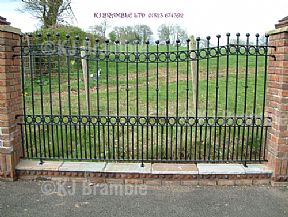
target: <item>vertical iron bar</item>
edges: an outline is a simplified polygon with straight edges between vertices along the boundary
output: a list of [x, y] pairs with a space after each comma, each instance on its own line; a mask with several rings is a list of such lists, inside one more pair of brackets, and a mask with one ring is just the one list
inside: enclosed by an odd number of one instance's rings
[[[125, 125], [122, 125], [122, 159], [125, 159]], [[127, 132], [128, 130], [128, 125], [127, 127]], [[128, 131], [127, 134], [128, 136]], [[127, 145], [128, 147], [128, 142]], [[119, 158], [120, 160], [120, 157]]]
[[[264, 80], [263, 97], [262, 115], [261, 126], [260, 143], [260, 147], [259, 160], [262, 150], [261, 150], [263, 139], [263, 133], [265, 121], [264, 119], [265, 117], [265, 112], [266, 94], [267, 79], [267, 75], [268, 57], [268, 41], [269, 35], [267, 34], [264, 36], [266, 37], [265, 46], [265, 52], [264, 69]], [[265, 152], [266, 146], [267, 132], [265, 134], [265, 141], [263, 149], [264, 152], [263, 156], [263, 160], [265, 160]], [[266, 126], [266, 131], [267, 131], [267, 127]]]
[[[214, 140], [214, 161], [216, 158], [216, 149], [217, 133], [216, 134], [217, 130], [216, 126], [218, 119], [218, 108], [219, 90], [219, 68], [220, 50], [220, 35], [217, 35], [217, 55], [216, 72], [216, 78], [215, 95], [216, 100], [215, 107], [215, 117], [214, 122], [215, 120]], [[219, 145], [218, 143], [218, 157], [219, 155], [220, 143]]]
[[[31, 156], [33, 159], [33, 148], [32, 133], [33, 135], [32, 130], [31, 123], [28, 124], [29, 138], [30, 146], [29, 150], [30, 149]], [[41, 153], [41, 143], [39, 143], [40, 159], [42, 158]], [[34, 140], [36, 139], [34, 136]], [[36, 155], [37, 157], [37, 152]]]
[[[62, 117], [63, 119], [62, 112], [62, 107], [61, 90], [61, 83], [60, 66], [60, 59], [62, 52], [61, 53], [61, 48], [60, 33], [56, 33], [57, 41], [57, 64], [58, 84], [58, 91], [59, 109], [59, 118], [60, 130], [61, 140], [62, 158], [64, 158], [64, 143], [63, 134]], [[59, 149], [60, 151], [60, 148]], [[59, 155], [60, 157], [60, 154]]]
[[209, 126], [209, 142], [208, 157], [208, 161], [212, 160], [211, 159], [211, 153], [212, 139], [212, 126]]
[[[139, 120], [139, 42], [138, 40], [135, 42], [136, 46], [135, 58], [136, 66], [136, 112], [137, 120]], [[137, 160], [139, 160], [139, 126], [136, 126], [137, 133]]]
[[[179, 114], [179, 81], [179, 58], [178, 60], [179, 52], [180, 41], [178, 38], [176, 41], [176, 74], [176, 122], [178, 122]], [[175, 160], [177, 160], [178, 150], [178, 128], [176, 125], [175, 140]], [[171, 141], [171, 150], [173, 150], [172, 145], [173, 144]], [[179, 157], [181, 161], [181, 151], [179, 156]], [[181, 150], [181, 148], [179, 149]]]
[[[180, 129], [180, 160], [182, 160], [183, 152], [183, 139], [182, 141], [183, 135], [183, 126], [181, 126]], [[186, 156], [186, 151], [185, 154]]]
[[[244, 120], [246, 123], [246, 118], [247, 104], [247, 97], [248, 85], [248, 81], [249, 63], [249, 38], [250, 34], [248, 32], [246, 35], [245, 58], [245, 80], [244, 103], [244, 108], [243, 112], [244, 116]], [[246, 124], [245, 122], [242, 133], [242, 139], [241, 156], [241, 160], [243, 159], [243, 155], [245, 139], [245, 134]], [[246, 164], [246, 160], [245, 161], [245, 166]], [[244, 157], [246, 158], [246, 156]], [[248, 143], [247, 144], [248, 146]]]
[[267, 140], [268, 127], [265, 126], [265, 136], [264, 143], [263, 152], [264, 150], [263, 156], [263, 160], [266, 160], [266, 154]]
[[192, 158], [192, 152], [193, 138], [193, 127], [191, 124], [190, 129], [190, 155], [189, 159], [191, 162]]
[[[96, 149], [97, 149], [96, 145], [97, 141], [96, 134], [96, 126], [95, 125], [97, 124], [93, 123], [92, 126], [93, 124], [93, 140], [94, 146], [93, 144], [94, 150], [94, 154], [93, 158], [94, 160], [98, 158], [96, 157], [97, 155]], [[77, 138], [76, 141], [77, 143]]]
[[[189, 113], [189, 69], [190, 61], [193, 61], [189, 58], [191, 57], [189, 48], [190, 40], [191, 39], [187, 39], [186, 42], [187, 42], [186, 47], [186, 80], [186, 118], [188, 121]], [[188, 139], [188, 126], [186, 126], [185, 129], [185, 160], [187, 160]]]
[[[230, 152], [230, 145], [231, 131], [231, 127], [229, 124], [228, 131], [228, 138], [227, 153], [227, 158], [225, 159], [229, 160]], [[226, 138], [225, 136], [224, 138]]]
[[[207, 51], [206, 68], [206, 103], [205, 107], [206, 109], [205, 113], [206, 123], [205, 131], [204, 152], [204, 160], [206, 160], [206, 156], [207, 138], [208, 124], [208, 120], [209, 102], [209, 74], [210, 56], [210, 41], [211, 37], [209, 36], [206, 37], [207, 41]], [[208, 149], [208, 160], [210, 160], [211, 146], [211, 134], [210, 137], [210, 141]], [[211, 126], [210, 128], [210, 135], [211, 133]]]
[[[168, 123], [169, 109], [169, 61], [170, 57], [169, 48], [170, 41], [168, 39], [166, 42], [166, 115], [165, 122]], [[168, 125], [167, 123], [166, 132], [166, 149], [165, 151], [166, 155], [166, 160], [168, 160], [168, 129]]]
[[[171, 124], [170, 129], [170, 160], [174, 159], [173, 158], [173, 127]], [[177, 154], [175, 158], [177, 161]], [[167, 123], [167, 129], [169, 125]], [[168, 156], [168, 152], [167, 150], [167, 154]], [[177, 129], [177, 126], [176, 127]], [[167, 142], [168, 144], [168, 141]]]
[[239, 124], [237, 127], [238, 128], [237, 131], [238, 129], [237, 136], [236, 151], [236, 160], [240, 159], [239, 158], [239, 145], [240, 141], [241, 129], [240, 131], [241, 127]]
[[[24, 116], [22, 121], [24, 122], [24, 132], [25, 136], [23, 136], [22, 137], [23, 152], [24, 156], [29, 158], [28, 141], [28, 137], [26, 121], [26, 103], [25, 80], [25, 75], [24, 58], [24, 49], [23, 40], [23, 36], [21, 33], [20, 38], [20, 45], [21, 51], [20, 55], [21, 61], [21, 76], [22, 94], [23, 108], [23, 112]], [[22, 126], [23, 123], [21, 123], [21, 134], [23, 135]], [[26, 147], [26, 150], [23, 148]]]
[[142, 142], [141, 140], [142, 145], [141, 143], [141, 150], [142, 148], [141, 153], [141, 167], [144, 167], [144, 152], [143, 147], [144, 149], [144, 143], [143, 145], [144, 141], [144, 126], [142, 123], [141, 128], [141, 132], [142, 136], [141, 134]]
[[[67, 67], [67, 71], [68, 75], [67, 76], [68, 100], [68, 109], [69, 117], [71, 118], [72, 113], [71, 104], [71, 77], [70, 60], [70, 54], [71, 50], [69, 50], [69, 42], [70, 36], [68, 33], [66, 36], [66, 55]], [[69, 122], [69, 127], [70, 151], [70, 155], [73, 157], [72, 136], [72, 129], [71, 122]], [[67, 159], [68, 157], [68, 144], [67, 146]], [[66, 145], [68, 142], [69, 141], [66, 141]], [[66, 134], [67, 132], [67, 128], [66, 129]], [[65, 126], [67, 127], [67, 125]]]
[[99, 73], [97, 72], [100, 72], [99, 67], [99, 41], [97, 38], [95, 41], [95, 47], [96, 55], [95, 53], [96, 69], [96, 79], [97, 77], [96, 86], [96, 92], [97, 110], [97, 120], [98, 128], [97, 126], [98, 133], [97, 131], [98, 141], [98, 155], [100, 160], [102, 155], [101, 150], [101, 135], [100, 116], [100, 104], [99, 87]]
[[229, 36], [230, 38], [230, 33], [228, 33], [226, 34], [227, 38], [226, 53], [226, 83], [225, 88], [226, 86], [225, 95], [225, 110], [224, 131], [223, 147], [222, 152], [222, 159], [223, 161], [225, 157], [226, 145], [226, 125], [227, 121], [228, 103], [228, 99], [229, 93], [228, 95], [229, 85], [229, 66], [230, 48], [230, 43]]
[[156, 154], [157, 158], [155, 159], [158, 159], [159, 143], [159, 133], [158, 129], [159, 123], [159, 43], [160, 43], [158, 39], [156, 42], [155, 40], [156, 46], [156, 124], [157, 122], [156, 127], [157, 131], [156, 132]]
[[200, 135], [199, 146], [198, 155], [199, 153], [198, 157], [200, 161], [202, 159], [201, 155], [201, 151], [202, 139], [202, 130], [203, 126], [201, 124], [199, 127], [200, 134], [199, 137]]
[[[136, 159], [135, 158], [134, 153], [135, 155], [134, 150], [134, 125], [131, 126], [132, 130], [131, 128], [132, 132], [131, 131], [132, 136], [131, 141], [132, 143], [132, 160]], [[127, 157], [129, 160], [129, 143], [127, 146], [127, 150], [128, 156]], [[129, 134], [127, 131], [127, 136]], [[128, 127], [127, 130], [128, 132]]]
[[[107, 108], [106, 112], [108, 117], [110, 116], [110, 106], [109, 89], [109, 40], [105, 40], [105, 58], [106, 76], [106, 94]], [[110, 146], [110, 124], [108, 120], [107, 124], [108, 128], [107, 131], [108, 153], [108, 159], [111, 159]]]
[[115, 126], [116, 125], [112, 124], [112, 150], [113, 148], [112, 157], [114, 161], [115, 159]]
[[[37, 45], [39, 48], [38, 52], [39, 64], [40, 80], [39, 84], [40, 88], [40, 101], [41, 105], [40, 106], [41, 114], [41, 118], [42, 118], [41, 122], [43, 122], [42, 128], [43, 138], [44, 155], [46, 158], [46, 146], [45, 148], [46, 140], [45, 126], [44, 113], [44, 106], [43, 89], [43, 79], [42, 62], [42, 49], [41, 44], [42, 34], [40, 33], [37, 34], [38, 38], [38, 45]], [[48, 155], [49, 159], [51, 157], [49, 145], [49, 140], [47, 145], [48, 151]]]
[[[154, 142], [153, 144], [154, 139], [154, 135], [153, 124], [151, 127], [151, 156], [150, 154], [151, 157], [150, 158], [152, 162], [154, 158], [154, 149], [153, 151], [154, 147]], [[156, 128], [157, 130], [157, 125]], [[148, 161], [148, 158], [147, 159]]]
[[[199, 69], [200, 51], [200, 37], [197, 37], [196, 40], [196, 50], [197, 48], [196, 57], [196, 98], [195, 115], [195, 147], [194, 160], [198, 159], [197, 158], [197, 140], [198, 134], [197, 136], [198, 130], [198, 121], [199, 123], [198, 116], [199, 98]], [[200, 149], [201, 144], [199, 142], [199, 151]]]
[[[24, 135], [23, 128], [23, 123], [20, 123], [20, 127], [21, 137], [21, 146], [23, 154], [24, 155], [19, 157], [27, 157], [27, 154], [24, 152], [26, 152], [25, 148], [24, 137], [23, 133]], [[25, 123], [24, 126], [25, 128]]]
[[161, 161], [163, 158], [163, 153], [164, 139], [164, 128], [162, 124], [161, 126], [161, 142], [160, 153], [161, 151], [160, 156]]
[[[75, 143], [76, 157], [78, 160], [78, 142], [77, 137], [79, 137], [80, 150], [81, 159], [82, 157], [82, 149], [81, 132], [81, 125], [78, 118], [80, 118], [81, 114], [81, 108], [80, 91], [80, 71], [79, 62], [81, 62], [81, 52], [79, 46], [79, 37], [78, 35], [74, 38], [76, 39], [75, 43], [76, 47], [75, 49], [76, 49], [75, 57], [76, 61], [77, 81], [77, 101], [78, 119], [77, 117], [78, 122], [75, 126]], [[78, 131], [77, 133], [77, 126], [77, 124], [79, 128]], [[79, 136], [76, 134], [79, 133]]]
[[[255, 69], [254, 86], [254, 94], [253, 111], [252, 128], [252, 133], [251, 137], [252, 143], [250, 147], [250, 161], [252, 158], [252, 149], [254, 142], [254, 129], [256, 121], [255, 117], [256, 115], [256, 109], [257, 91], [257, 87], [258, 69], [258, 60], [259, 42], [259, 35], [260, 34], [256, 33], [256, 38], [255, 55]], [[257, 144], [257, 135], [256, 138], [255, 144]]]
[[[139, 42], [138, 40], [135, 42], [136, 46], [135, 58], [136, 66], [136, 112], [137, 120], [139, 120]], [[136, 126], [137, 142], [137, 160], [139, 160], [139, 126]]]
[[218, 147], [218, 156], [217, 160], [220, 161], [220, 152], [221, 138], [222, 126], [219, 126], [219, 130], [218, 143], [219, 144]]
[[[256, 135], [255, 138], [256, 136], [256, 141], [257, 143], [255, 144], [258, 144], [259, 130], [259, 126], [255, 124], [254, 128], [255, 126], [256, 128]], [[259, 150], [256, 149], [256, 148], [255, 147], [256, 151], [255, 149], [254, 157], [254, 160], [257, 160], [257, 151], [259, 151], [259, 153], [261, 153], [261, 149], [262, 147], [260, 143], [259, 146]], [[261, 158], [258, 159], [260, 161]], [[258, 155], [261, 156], [261, 154]]]
[[[126, 117], [128, 120], [129, 112], [129, 43], [126, 39], [125, 43], [126, 53], [125, 57], [126, 63]], [[127, 159], [129, 159], [129, 123], [127, 123], [127, 131], [126, 135], [127, 145]], [[134, 144], [133, 140], [131, 145], [132, 153], [132, 159], [134, 159]], [[124, 154], [123, 157], [124, 159]]]
[[[116, 111], [117, 117], [118, 119], [120, 114], [119, 109], [119, 41], [117, 40], [115, 41], [116, 53], [115, 57], [116, 67], [116, 90], [117, 88], [116, 97]], [[116, 121], [117, 125], [117, 154], [119, 159], [120, 152], [119, 147], [120, 149], [120, 142], [119, 127], [119, 123], [120, 122]]]
[[103, 159], [106, 160], [106, 145], [105, 130], [105, 124], [102, 124], [102, 132], [103, 140], [102, 138], [103, 144]]
[[[80, 159], [78, 157], [78, 143], [77, 145], [78, 141], [78, 137], [79, 139], [81, 138], [77, 136], [79, 135], [76, 134], [78, 134], [77, 129], [77, 125], [80, 125], [77, 123], [75, 123], [74, 126], [75, 142], [75, 150], [76, 154], [75, 152], [76, 156], [75, 155], [76, 159]], [[56, 129], [57, 131], [57, 128]]]
[[86, 129], [87, 123], [81, 123], [83, 124], [84, 132], [84, 158], [87, 159], [87, 127]]
[[66, 153], [66, 159], [70, 158], [69, 157], [68, 148], [68, 128], [67, 123], [64, 124], [65, 128], [65, 139]]
[[[28, 36], [29, 37], [28, 41], [29, 45], [29, 61], [30, 71], [31, 87], [31, 91], [32, 103], [31, 101], [32, 107], [32, 113], [33, 119], [35, 116], [35, 106], [34, 89], [34, 73], [33, 68], [34, 70], [33, 63], [34, 63], [33, 59], [34, 55], [33, 50], [33, 42], [32, 38], [33, 36], [31, 32]], [[29, 125], [30, 131], [31, 151], [31, 156], [33, 159], [34, 154], [33, 153], [32, 136], [31, 125]], [[36, 148], [37, 148], [36, 137], [36, 126], [33, 124], [34, 143], [35, 147]], [[40, 161], [42, 158], [42, 152], [40, 151]], [[40, 142], [39, 147], [41, 151], [41, 144]], [[37, 152], [35, 149], [36, 153], [35, 152], [37, 158]]]
[[[148, 159], [149, 151], [149, 127], [150, 123], [149, 114], [149, 40], [147, 40], [146, 43], [146, 112], [147, 124], [146, 141], [146, 159]], [[142, 163], [143, 165], [143, 162]]]
[[[42, 125], [38, 124], [37, 123], [38, 132], [39, 146], [40, 151], [39, 149], [40, 153], [40, 162], [42, 162], [42, 148], [41, 133], [41, 127], [40, 126]], [[34, 127], [36, 127], [35, 124], [36, 123], [33, 123]], [[36, 157], [39, 157], [37, 155], [37, 151], [36, 153]], [[35, 148], [37, 146], [35, 143]]]
[[[239, 41], [240, 33], [237, 33], [236, 36], [237, 37], [236, 42], [236, 77], [235, 92], [235, 96], [234, 103], [235, 101], [234, 108], [234, 124], [233, 137], [233, 141], [232, 156], [231, 158], [233, 161], [234, 157], [235, 144], [236, 132], [237, 118], [238, 102], [237, 103], [238, 95], [238, 85], [239, 67], [239, 54], [240, 50], [239, 45]], [[237, 144], [237, 154], [238, 152], [238, 142]]]
[[[150, 137], [146, 136], [147, 143], [146, 144], [146, 160], [150, 159], [149, 158], [149, 138]], [[149, 127], [150, 125], [149, 122], [150, 124], [149, 120], [150, 120], [148, 117], [147, 122], [146, 135], [149, 135]], [[152, 136], [151, 134], [151, 139], [153, 139]], [[151, 150], [153, 147], [150, 147]]]
[[[85, 57], [87, 65], [86, 78], [87, 76], [87, 109], [88, 115], [87, 119], [88, 129], [88, 135], [89, 151], [89, 155], [90, 159], [92, 159], [92, 155], [91, 134], [91, 125], [89, 120], [91, 120], [90, 116], [91, 114], [91, 110], [90, 93], [90, 80], [89, 65], [90, 51], [89, 47], [90, 43], [90, 40], [87, 36], [86, 39], [86, 44], [85, 51], [86, 57]], [[98, 75], [98, 72], [97, 73]]]
[[[247, 163], [248, 157], [247, 158], [248, 153], [249, 139], [249, 135], [250, 127], [248, 124], [247, 129], [246, 144], [245, 158], [244, 165], [246, 167], [247, 167]], [[253, 128], [252, 129], [253, 131]]]
[[[51, 49], [51, 43], [50, 38], [51, 34], [49, 33], [47, 33], [47, 39], [48, 43], [47, 47], [48, 53], [48, 67], [49, 85], [49, 95], [50, 113], [50, 118], [52, 118], [53, 114], [53, 106], [52, 89], [51, 71], [51, 56], [53, 51]], [[52, 156], [55, 157], [54, 137], [54, 128], [52, 123], [51, 125], [51, 129], [52, 147]], [[49, 135], [48, 133], [48, 137], [49, 139]]]

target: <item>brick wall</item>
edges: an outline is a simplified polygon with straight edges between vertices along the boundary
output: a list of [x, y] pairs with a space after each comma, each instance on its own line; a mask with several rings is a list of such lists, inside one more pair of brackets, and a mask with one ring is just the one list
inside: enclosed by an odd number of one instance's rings
[[0, 147], [0, 176], [14, 178], [14, 163], [18, 162], [21, 155], [21, 135], [20, 128], [17, 124], [15, 116], [22, 113], [21, 104], [21, 80], [19, 52], [20, 38], [20, 30], [6, 25], [0, 25], [0, 138], [1, 142]]
[[268, 164], [273, 170], [273, 174], [272, 181], [288, 181], [288, 18], [279, 21], [275, 30], [269, 32], [269, 45], [277, 47], [275, 49], [271, 48], [271, 54], [275, 55], [276, 59], [270, 58], [269, 62], [268, 71], [267, 107], [266, 111], [272, 118], [272, 126], [269, 130], [268, 135]]

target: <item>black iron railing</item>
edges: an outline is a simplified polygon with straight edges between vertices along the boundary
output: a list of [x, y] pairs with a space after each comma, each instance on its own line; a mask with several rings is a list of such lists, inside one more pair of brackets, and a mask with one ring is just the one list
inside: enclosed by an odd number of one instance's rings
[[272, 121], [265, 114], [268, 47], [268, 35], [260, 46], [258, 33], [252, 43], [248, 33], [243, 44], [238, 33], [232, 43], [230, 34], [226, 35], [225, 45], [220, 45], [221, 39], [219, 34], [213, 42], [210, 37], [206, 38], [205, 47], [201, 48], [200, 37], [194, 43], [188, 40], [183, 44], [178, 39], [174, 45], [167, 41], [162, 44], [158, 41], [152, 44], [148, 42], [141, 46], [138, 42], [132, 45], [128, 43], [120, 44], [117, 40], [114, 44], [107, 40], [103, 45], [99, 41], [91, 42], [87, 37], [83, 45], [78, 37], [73, 38], [67, 35], [64, 43], [59, 35], [39, 36], [26, 35], [21, 37], [22, 82], [24, 112], [23, 119], [20, 123], [22, 130], [24, 157], [41, 159], [118, 160], [150, 162], [260, 162], [266, 160], [266, 144], [267, 130]]

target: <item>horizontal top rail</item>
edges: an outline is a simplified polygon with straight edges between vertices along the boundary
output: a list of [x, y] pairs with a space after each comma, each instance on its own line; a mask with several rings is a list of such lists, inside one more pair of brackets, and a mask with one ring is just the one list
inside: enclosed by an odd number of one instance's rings
[[[203, 59], [214, 58], [230, 55], [237, 55], [242, 56], [246, 55], [253, 56], [267, 56], [276, 57], [273, 55], [268, 53], [268, 48], [275, 48], [271, 46], [240, 45], [231, 44], [226, 46], [203, 48], [195, 50], [183, 50], [171, 51], [168, 49], [164, 51], [121, 51], [101, 50], [90, 48], [73, 47], [51, 46], [53, 45], [39, 44], [41, 45], [26, 46], [22, 46], [21, 54], [23, 57], [31, 55], [33, 52], [33, 56], [37, 57], [60, 56], [66, 56], [73, 57], [79, 59], [85, 59], [102, 61], [117, 62], [132, 62], [145, 63], [148, 61], [149, 63], [158, 62], [180, 62], [195, 61]], [[85, 55], [81, 55], [81, 51], [85, 51]]]

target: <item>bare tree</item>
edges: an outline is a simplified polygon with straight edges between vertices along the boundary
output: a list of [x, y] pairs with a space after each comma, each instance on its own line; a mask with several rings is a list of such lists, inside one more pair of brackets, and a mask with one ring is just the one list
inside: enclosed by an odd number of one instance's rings
[[106, 32], [107, 30], [110, 26], [106, 18], [105, 20], [103, 20], [100, 24], [100, 25], [91, 26], [90, 29], [93, 34], [99, 37], [107, 38], [106, 37]]
[[168, 39], [170, 40], [172, 35], [174, 35], [174, 32], [175, 30], [173, 25], [169, 25], [163, 24], [159, 26], [158, 31], [158, 35], [160, 40], [168, 40]]
[[266, 45], [266, 41], [267, 43], [265, 35], [263, 35], [259, 37], [259, 45], [263, 46]]
[[150, 27], [146, 25], [136, 25], [135, 27], [134, 25], [134, 30], [136, 39], [139, 40], [140, 43], [144, 44], [146, 40], [147, 41], [153, 34], [153, 33]]
[[116, 38], [116, 39], [120, 40], [121, 36], [121, 34], [122, 28], [117, 26], [113, 28], [113, 32], [115, 32]]
[[163, 24], [159, 26], [158, 31], [158, 35], [160, 40], [168, 40], [168, 39], [172, 42], [170, 43], [175, 43], [176, 39], [178, 39], [182, 42], [189, 38], [188, 37], [187, 32], [178, 25], [172, 25], [174, 24], [169, 25]]
[[116, 39], [118, 39], [119, 40], [121, 44], [124, 44], [126, 40], [127, 41], [130, 43], [132, 43], [136, 40], [138, 40], [137, 35], [134, 30], [134, 27], [132, 26], [116, 26], [118, 27], [114, 27], [113, 31], [114, 31], [116, 35]]
[[186, 31], [187, 30], [185, 30], [178, 25], [175, 25], [174, 28], [174, 35], [172, 37], [172, 41], [175, 42], [177, 38], [178, 39], [182, 42], [180, 43], [186, 43], [184, 42], [188, 39], [188, 35]]
[[55, 26], [57, 24], [62, 23], [67, 19], [75, 19], [75, 17], [71, 7], [71, 0], [22, 0], [22, 7], [18, 10], [22, 12], [27, 12], [31, 14], [34, 18], [38, 19], [43, 25], [44, 28], [47, 28]]
[[112, 29], [114, 30], [109, 33], [110, 40], [115, 39], [119, 40], [121, 44], [124, 44], [126, 40], [127, 41], [130, 43], [134, 43], [137, 39], [138, 40], [140, 44], [141, 42], [142, 44], [146, 41], [153, 35], [153, 33], [150, 27], [146, 25], [137, 25], [133, 26], [117, 26]]
[[230, 40], [230, 44], [237, 45], [235, 44], [244, 45], [246, 44], [245, 40], [244, 40], [240, 38], [238, 40], [234, 38], [233, 38], [231, 39]]

